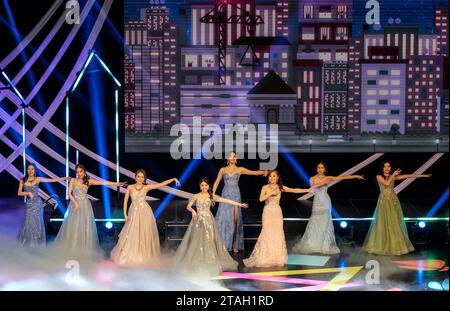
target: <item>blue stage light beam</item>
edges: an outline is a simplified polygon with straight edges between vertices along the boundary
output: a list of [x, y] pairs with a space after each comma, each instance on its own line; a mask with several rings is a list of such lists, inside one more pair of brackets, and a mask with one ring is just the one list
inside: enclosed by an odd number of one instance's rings
[[438, 200], [433, 206], [430, 210], [426, 215], [426, 217], [433, 217], [439, 209], [443, 206], [446, 201], [448, 201], [449, 195], [449, 188], [447, 188]]
[[294, 169], [298, 176], [300, 176], [303, 181], [308, 185], [310, 185], [310, 177], [306, 171], [286, 149], [280, 143], [279, 146], [282, 155]]
[[[108, 151], [106, 145], [106, 128], [105, 111], [104, 107], [105, 103], [104, 96], [104, 90], [103, 81], [95, 74], [91, 74], [89, 77], [89, 82], [88, 86], [89, 94], [92, 104], [90, 106], [92, 110], [91, 116], [94, 124], [97, 126], [93, 129], [95, 137], [97, 154], [105, 158], [108, 158]], [[104, 211], [106, 219], [111, 217], [111, 210], [110, 189], [107, 187], [101, 187], [104, 204]], [[102, 163], [98, 161], [99, 176], [104, 180], [109, 180], [109, 172], [106, 166]]]
[[[70, 118], [69, 109], [69, 97], [66, 97], [66, 116], [65, 114], [66, 120], [66, 131], [65, 140], [66, 144], [65, 145], [66, 157], [65, 166], [66, 178], [70, 177], [69, 176], [69, 138], [70, 140], [69, 131], [69, 121], [70, 123], [69, 116]], [[68, 193], [69, 195], [69, 182], [67, 178], [66, 185], [66, 200], [70, 199], [69, 198]]]
[[[191, 174], [198, 166], [201, 163], [202, 159], [195, 159], [195, 156], [194, 159], [192, 159], [187, 167], [183, 172], [179, 180], [182, 185]], [[174, 195], [170, 192], [164, 199], [155, 212], [155, 218], [158, 218], [160, 214], [161, 214], [168, 204], [172, 199]]]

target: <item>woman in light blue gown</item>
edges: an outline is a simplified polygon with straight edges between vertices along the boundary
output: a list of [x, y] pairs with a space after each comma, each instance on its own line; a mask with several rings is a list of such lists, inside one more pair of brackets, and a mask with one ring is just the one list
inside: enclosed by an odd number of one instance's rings
[[45, 229], [43, 215], [43, 202], [39, 195], [39, 184], [45, 182], [56, 182], [65, 180], [65, 177], [49, 179], [49, 178], [36, 177], [36, 170], [34, 164], [28, 164], [25, 176], [19, 181], [18, 196], [27, 196], [25, 204], [24, 220], [21, 226], [18, 237], [19, 244], [30, 247], [41, 246], [45, 245], [46, 241]]
[[[237, 206], [243, 208], [248, 208], [247, 204], [241, 203], [226, 199], [220, 197], [211, 193], [209, 182], [207, 178], [202, 178], [199, 183], [201, 192], [194, 195], [189, 202], [187, 208], [192, 214], [192, 219], [183, 238], [183, 239], [174, 256], [173, 265], [176, 271], [189, 274], [211, 276], [217, 276], [223, 271], [235, 271], [238, 267], [238, 263], [230, 256], [218, 231], [212, 214], [210, 210], [211, 206], [216, 202], [221, 202], [229, 204], [229, 206]], [[196, 205], [196, 211], [191, 207]]]
[[332, 182], [336, 181], [354, 179], [362, 180], [365, 178], [361, 175], [337, 176], [326, 176], [326, 167], [323, 162], [319, 162], [316, 168], [317, 173], [318, 174], [310, 178], [310, 184], [315, 190], [311, 215], [304, 234], [300, 240], [293, 246], [293, 252], [307, 254], [315, 253], [331, 255], [340, 253], [340, 249], [338, 247], [336, 242], [331, 212], [332, 208], [331, 199], [327, 192], [328, 186]]
[[55, 250], [66, 256], [92, 257], [103, 253], [99, 245], [99, 241], [92, 206], [87, 194], [89, 186], [100, 185], [122, 186], [126, 184], [107, 181], [99, 181], [91, 178], [87, 175], [85, 166], [79, 163], [75, 168], [77, 179], [72, 179], [69, 185], [69, 194], [70, 204], [63, 223], [59, 231], [54, 243]]
[[[244, 249], [243, 223], [242, 218], [242, 210], [238, 207], [233, 207], [226, 203], [220, 203], [215, 218], [219, 232], [223, 240], [228, 251], [233, 250], [234, 253]], [[268, 171], [254, 171], [246, 169], [247, 168], [237, 166], [237, 157], [235, 151], [231, 152], [227, 161], [227, 166], [221, 168], [215, 181], [213, 187], [213, 193], [215, 194], [221, 180], [224, 179], [224, 187], [220, 196], [237, 202], [241, 202], [241, 196], [238, 183], [241, 175], [267, 176]]]

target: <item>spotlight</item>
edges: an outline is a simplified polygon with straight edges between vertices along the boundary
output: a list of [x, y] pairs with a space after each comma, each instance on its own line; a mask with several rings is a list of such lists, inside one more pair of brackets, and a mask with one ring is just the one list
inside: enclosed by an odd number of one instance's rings
[[443, 290], [443, 288], [440, 283], [433, 281], [432, 281], [428, 283], [428, 287], [432, 289], [439, 290]]
[[106, 221], [105, 227], [109, 230], [110, 228], [111, 230], [113, 226], [112, 222], [108, 221], [107, 223]]
[[431, 230], [427, 230], [425, 229], [426, 225], [426, 221], [419, 221], [413, 226], [412, 239], [413, 242], [417, 244], [429, 244], [430, 242], [429, 231]]
[[355, 241], [354, 236], [354, 226], [347, 222], [347, 221], [342, 220], [340, 221], [339, 222], [339, 228], [337, 228], [337, 230], [339, 237], [340, 242], [338, 243], [349, 245], [354, 245]]

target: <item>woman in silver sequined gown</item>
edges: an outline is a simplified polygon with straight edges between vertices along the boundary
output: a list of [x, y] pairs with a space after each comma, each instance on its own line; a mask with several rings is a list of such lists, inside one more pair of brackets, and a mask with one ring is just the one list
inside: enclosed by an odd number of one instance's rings
[[39, 195], [39, 184], [46, 182], [57, 182], [65, 180], [65, 177], [48, 179], [50, 178], [36, 177], [36, 170], [33, 164], [28, 164], [25, 176], [19, 181], [18, 196], [25, 196], [26, 200], [25, 205], [24, 220], [21, 226], [18, 237], [19, 244], [26, 246], [32, 247], [45, 245], [46, 241], [45, 229], [43, 215], [43, 202]]
[[[192, 212], [192, 219], [189, 225], [182, 241], [176, 252], [173, 263], [176, 270], [184, 273], [200, 275], [217, 276], [223, 271], [232, 271], [237, 270], [238, 264], [229, 254], [217, 229], [215, 221], [210, 209], [216, 202], [221, 202], [244, 208], [248, 207], [248, 205], [219, 197], [210, 193], [210, 185], [208, 179], [202, 178], [200, 182], [200, 186], [201, 192], [194, 195], [190, 200], [187, 206], [188, 211]], [[195, 205], [196, 211], [191, 207]]]

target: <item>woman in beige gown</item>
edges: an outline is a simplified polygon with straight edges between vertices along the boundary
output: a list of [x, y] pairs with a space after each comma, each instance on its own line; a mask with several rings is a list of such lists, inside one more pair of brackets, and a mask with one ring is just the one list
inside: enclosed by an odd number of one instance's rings
[[310, 189], [291, 188], [282, 185], [281, 179], [278, 170], [272, 170], [269, 175], [269, 183], [262, 188], [260, 196], [260, 202], [265, 201], [265, 204], [262, 217], [262, 230], [259, 236], [251, 256], [243, 261], [246, 267], [272, 267], [283, 266], [287, 264], [287, 251], [283, 226], [283, 216], [281, 208], [279, 204], [282, 192], [299, 193], [314, 192]]
[[[119, 236], [119, 241], [112, 251], [111, 256], [112, 261], [119, 265], [126, 266], [138, 266], [151, 264], [160, 258], [160, 248], [159, 235], [152, 209], [146, 201], [146, 195], [148, 191], [162, 187], [174, 182], [179, 186], [179, 181], [175, 178], [156, 184], [146, 185], [145, 182], [147, 178], [145, 170], [139, 169], [135, 175], [136, 183], [128, 186], [123, 205], [125, 224]], [[133, 201], [127, 213], [128, 202], [130, 195]]]

